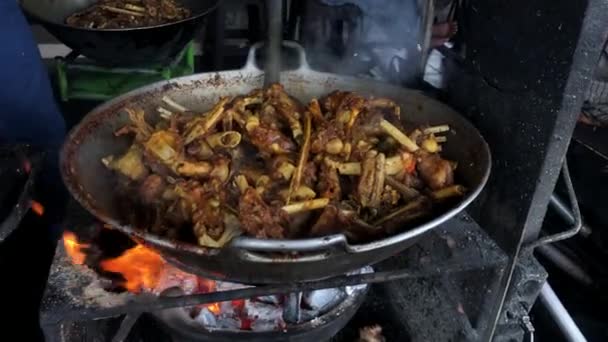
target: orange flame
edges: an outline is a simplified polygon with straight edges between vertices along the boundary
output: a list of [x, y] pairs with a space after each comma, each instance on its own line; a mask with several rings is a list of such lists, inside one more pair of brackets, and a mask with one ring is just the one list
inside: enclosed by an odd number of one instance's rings
[[45, 211], [45, 210], [44, 206], [40, 203], [34, 200], [31, 200], [30, 205], [31, 208], [33, 212], [39, 216], [43, 216]]
[[123, 286], [130, 292], [138, 293], [143, 290], [147, 290], [154, 289], [158, 283], [160, 278], [160, 273], [166, 262], [155, 252], [141, 245], [135, 247], [126, 251], [120, 256], [116, 258], [105, 260], [100, 263], [101, 268], [107, 271], [121, 274], [125, 279]]
[[221, 311], [220, 303], [216, 302], [216, 303], [207, 304], [205, 305], [208, 310], [214, 314], [218, 315], [219, 313], [220, 315]]
[[[174, 267], [165, 262], [165, 261], [159, 254], [148, 248], [141, 245], [137, 245], [116, 258], [104, 260], [100, 262], [101, 269], [110, 272], [121, 274], [124, 279], [122, 284], [129, 292], [136, 293], [143, 291], [156, 291], [159, 284], [165, 284], [162, 280], [164, 270], [166, 271], [164, 277], [168, 274], [175, 274], [175, 271], [165, 269], [168, 267]], [[86, 256], [82, 250], [88, 248], [88, 244], [79, 243], [75, 234], [66, 230], [63, 235], [64, 244], [65, 248], [73, 263], [78, 264], [83, 264]], [[216, 284], [213, 280], [198, 278], [198, 288], [197, 293], [204, 293], [216, 291]], [[216, 315], [221, 313], [221, 303], [202, 304], [202, 307], [206, 307], [209, 311]]]
[[83, 264], [86, 258], [86, 254], [82, 250], [90, 247], [90, 245], [86, 244], [79, 243], [77, 238], [75, 234], [69, 231], [65, 231], [63, 234], [64, 249], [65, 247], [66, 252], [71, 259], [74, 264], [81, 265]]

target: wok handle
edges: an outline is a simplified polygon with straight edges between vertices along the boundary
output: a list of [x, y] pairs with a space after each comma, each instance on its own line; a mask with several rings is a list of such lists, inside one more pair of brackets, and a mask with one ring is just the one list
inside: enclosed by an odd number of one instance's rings
[[320, 260], [326, 258], [328, 254], [335, 250], [350, 251], [346, 236], [339, 234], [313, 239], [291, 240], [284, 240], [286, 241], [258, 239], [239, 237], [234, 239], [230, 244], [230, 248], [236, 250], [239, 258], [250, 261], [261, 262], [295, 262], [296, 258], [292, 255], [281, 257], [267, 255], [267, 253], [299, 253], [304, 254], [297, 257], [297, 262]]
[[[298, 71], [307, 71], [311, 70], [310, 66], [307, 60], [306, 54], [302, 46], [296, 42], [292, 41], [282, 41], [282, 46], [296, 50], [298, 57], [298, 67], [295, 69]], [[266, 44], [263, 42], [259, 42], [254, 44], [250, 47], [245, 65], [242, 69], [244, 71], [264, 71], [258, 67], [256, 63], [256, 58], [258, 51]]]

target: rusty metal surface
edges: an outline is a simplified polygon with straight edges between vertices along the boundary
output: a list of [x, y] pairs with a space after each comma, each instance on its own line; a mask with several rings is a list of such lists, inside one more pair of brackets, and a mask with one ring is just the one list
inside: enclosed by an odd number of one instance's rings
[[[366, 95], [389, 97], [400, 104], [406, 121], [421, 124], [448, 124], [454, 129], [444, 150], [445, 157], [459, 162], [456, 176], [470, 191], [462, 200], [449, 210], [414, 228], [384, 239], [357, 245], [345, 243], [339, 247], [327, 245], [326, 238], [317, 239], [318, 251], [283, 257], [270, 256], [264, 253], [247, 251], [230, 245], [222, 249], [213, 249], [168, 239], [131, 226], [120, 218], [112, 190], [114, 177], [100, 162], [102, 157], [123, 152], [130, 145], [130, 139], [114, 137], [113, 132], [128, 122], [126, 114], [121, 110], [125, 107], [140, 107], [149, 113], [154, 113], [164, 94], [193, 110], [201, 111], [210, 108], [220, 97], [246, 93], [263, 85], [263, 72], [249, 64], [242, 70], [200, 74], [158, 83], [134, 91], [98, 107], [91, 112], [70, 133], [61, 155], [61, 169], [64, 181], [72, 194], [85, 208], [101, 220], [162, 254], [169, 261], [188, 272], [208, 277], [246, 283], [275, 283], [290, 280], [296, 281], [315, 280], [337, 275], [378, 262], [409, 247], [423, 234], [450, 219], [473, 201], [486, 183], [490, 169], [490, 152], [485, 140], [469, 122], [449, 107], [418, 92], [372, 81], [316, 72], [304, 67], [281, 74], [281, 81], [290, 94], [305, 102], [337, 89], [355, 91]], [[155, 121], [154, 115], [148, 115], [149, 121]], [[256, 239], [241, 237], [250, 241]], [[277, 247], [282, 241], [276, 240]]]

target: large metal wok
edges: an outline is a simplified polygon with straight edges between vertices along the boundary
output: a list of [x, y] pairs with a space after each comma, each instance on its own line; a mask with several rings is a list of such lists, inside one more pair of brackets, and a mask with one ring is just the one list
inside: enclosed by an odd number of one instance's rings
[[459, 162], [456, 176], [470, 191], [458, 204], [448, 211], [414, 228], [384, 239], [362, 244], [349, 244], [343, 234], [302, 240], [263, 240], [240, 236], [222, 249], [213, 249], [171, 240], [128, 225], [119, 215], [113, 187], [115, 176], [99, 161], [105, 156], [124, 152], [130, 144], [130, 139], [114, 137], [113, 132], [129, 121], [122, 108], [126, 106], [138, 106], [153, 114], [160, 104], [162, 96], [167, 95], [189, 108], [202, 111], [210, 108], [222, 96], [243, 94], [263, 85], [264, 73], [255, 66], [255, 49], [251, 50], [246, 67], [242, 70], [200, 74], [158, 83], [136, 90], [100, 106], [87, 115], [71, 132], [62, 152], [61, 169], [65, 183], [75, 198], [96, 217], [157, 251], [170, 262], [188, 272], [209, 277], [253, 284], [311, 280], [333, 276], [381, 261], [411, 246], [420, 236], [454, 216], [472, 202], [482, 189], [488, 179], [491, 163], [489, 148], [482, 136], [467, 120], [447, 106], [418, 92], [373, 81], [312, 71], [307, 65], [304, 53], [300, 50], [301, 66], [296, 70], [283, 72], [280, 79], [288, 92], [303, 102], [338, 89], [355, 91], [364, 94], [391, 98], [400, 104], [406, 120], [423, 124], [449, 124], [456, 134], [450, 135], [444, 153], [448, 158]]
[[65, 24], [66, 18], [72, 14], [85, 8], [96, 2], [96, 0], [20, 0], [21, 6], [28, 16], [41, 24], [60, 41], [75, 51], [100, 63], [111, 65], [127, 66], [140, 64], [149, 65], [156, 62], [163, 62], [176, 56], [195, 36], [203, 24], [206, 15], [217, 6], [219, 0], [180, 0], [183, 5], [191, 10], [192, 16], [182, 21], [150, 27], [124, 29], [102, 30], [73, 27]]

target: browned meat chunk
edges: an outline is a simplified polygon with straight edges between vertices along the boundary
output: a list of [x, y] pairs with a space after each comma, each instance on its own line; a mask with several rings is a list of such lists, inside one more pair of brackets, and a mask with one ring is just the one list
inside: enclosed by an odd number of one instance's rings
[[305, 107], [298, 101], [286, 93], [282, 85], [278, 84], [273, 84], [266, 90], [266, 97], [269, 103], [275, 110], [278, 115], [289, 127], [292, 131], [293, 137], [297, 139], [302, 136], [303, 132], [301, 123], [300, 122]]
[[385, 157], [382, 153], [378, 153], [372, 150], [367, 153], [365, 159], [362, 163], [362, 171], [357, 188], [357, 198], [360, 204], [364, 207], [369, 207], [374, 208], [380, 206], [381, 196], [384, 189], [385, 169]]
[[317, 188], [320, 197], [332, 199], [339, 199], [341, 195], [340, 181], [337, 169], [325, 164], [327, 163], [323, 163], [320, 167], [320, 171], [319, 182]]
[[211, 198], [203, 203], [199, 203], [200, 209], [194, 212], [193, 217], [194, 227], [195, 236], [200, 237], [206, 234], [216, 240], [220, 238], [224, 232], [224, 216], [219, 205], [219, 201], [215, 198]]
[[166, 184], [162, 177], [156, 174], [151, 174], [140, 184], [139, 188], [139, 192], [141, 199], [144, 203], [151, 204], [159, 201], [162, 194], [165, 189]]
[[314, 162], [307, 162], [303, 169], [302, 179], [301, 184], [307, 186], [311, 188], [314, 188], [317, 180], [317, 167]]
[[[316, 154], [321, 153], [327, 151], [327, 148], [330, 141], [335, 141], [335, 139], [340, 139], [340, 135], [334, 126], [330, 126], [320, 130], [316, 130], [312, 135], [311, 142], [311, 153]], [[336, 154], [335, 152], [331, 154]]]
[[240, 198], [238, 211], [243, 230], [249, 235], [259, 238], [271, 238], [278, 239], [285, 238], [285, 231], [284, 227], [288, 220], [285, 213], [280, 209], [276, 209], [269, 206], [264, 202], [254, 188], [248, 188]]
[[[142, 110], [125, 108], [131, 122], [117, 134], [136, 134], [129, 152], [121, 157], [109, 156], [101, 160], [107, 168], [129, 177], [118, 176], [129, 194], [136, 192], [137, 197], [124, 207], [137, 214], [126, 213], [130, 220], [164, 236], [185, 237], [186, 228], [192, 231], [200, 246], [219, 248], [239, 234], [268, 239], [303, 238], [342, 232], [352, 241], [367, 241], [399, 231], [418, 219], [431, 213], [432, 206], [463, 195], [466, 189], [454, 183], [454, 162], [440, 158], [443, 145], [449, 138], [440, 134], [451, 131], [449, 125], [421, 126], [414, 130], [404, 129], [398, 104], [388, 99], [364, 97], [353, 92], [336, 91], [319, 100], [313, 99], [305, 106], [287, 93], [279, 83], [231, 98], [223, 97], [209, 110], [194, 112], [164, 95], [158, 113], [146, 113]], [[140, 3], [173, 16], [172, 9], [148, 5], [169, 0], [136, 0]], [[152, 126], [145, 121], [146, 114], [156, 117]]]
[[260, 150], [270, 154], [284, 154], [294, 152], [296, 151], [296, 146], [294, 142], [279, 131], [268, 128], [261, 125], [254, 128], [249, 132], [249, 136], [251, 143], [257, 147]]
[[338, 91], [334, 91], [322, 98], [321, 98], [320, 102], [322, 111], [326, 113], [335, 113], [347, 94], [350, 94], [347, 92]]
[[311, 229], [310, 234], [313, 236], [321, 236], [339, 233], [348, 229], [348, 227], [352, 225], [355, 213], [352, 211], [348, 211], [342, 210], [333, 205], [327, 205], [317, 221]]
[[432, 190], [437, 190], [453, 184], [453, 169], [451, 164], [449, 161], [442, 159], [438, 154], [424, 154], [420, 156], [417, 168], [420, 176], [428, 185]]
[[[355, 123], [352, 131], [352, 135], [353, 139], [360, 140], [369, 139], [370, 136], [377, 136], [384, 135], [384, 131], [381, 127], [380, 122], [386, 117], [379, 111], [365, 111], [361, 114], [360, 114]], [[401, 128], [399, 123], [395, 122], [390, 122], [394, 125]]]

